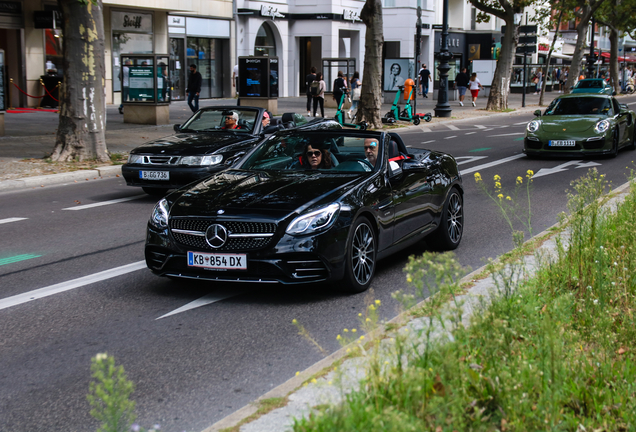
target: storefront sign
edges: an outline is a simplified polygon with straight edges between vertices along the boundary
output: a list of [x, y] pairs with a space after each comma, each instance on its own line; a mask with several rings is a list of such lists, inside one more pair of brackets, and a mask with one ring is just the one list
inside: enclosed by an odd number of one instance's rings
[[186, 25], [186, 18], [182, 16], [169, 16], [168, 19], [168, 25], [171, 27], [185, 27]]
[[349, 20], [355, 23], [357, 21], [362, 21], [359, 16], [359, 12], [355, 10], [344, 9], [343, 12], [343, 18], [345, 21], [349, 21]]
[[62, 27], [61, 14], [56, 11], [34, 11], [33, 16], [34, 28], [39, 29], [59, 29]]
[[112, 11], [111, 20], [111, 28], [116, 31], [137, 32], [152, 33], [153, 29], [152, 24], [152, 14], [149, 14], [132, 12]]
[[21, 14], [22, 12], [22, 5], [20, 2], [4, 1], [0, 1], [0, 13]]
[[261, 8], [261, 16], [266, 17], [271, 17], [273, 21], [276, 17], [282, 18], [286, 17], [283, 14], [278, 11], [278, 8], [274, 8], [273, 6], [268, 6], [262, 5]]

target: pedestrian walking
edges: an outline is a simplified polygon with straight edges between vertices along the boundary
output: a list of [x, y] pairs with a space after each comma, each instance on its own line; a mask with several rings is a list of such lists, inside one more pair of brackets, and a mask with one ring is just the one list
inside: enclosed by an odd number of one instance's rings
[[420, 84], [420, 95], [422, 95], [426, 98], [428, 97], [427, 95], [429, 88], [429, 81], [432, 81], [431, 74], [427, 68], [427, 64], [423, 64], [419, 72]]
[[201, 89], [202, 79], [201, 74], [197, 71], [197, 67], [195, 64], [191, 64], [189, 70], [190, 68], [190, 74], [188, 78], [188, 85], [186, 91], [188, 95], [188, 104], [193, 113], [199, 110], [199, 97]]
[[326, 89], [325, 83], [323, 79], [323, 75], [321, 72], [317, 74], [318, 87], [317, 91], [317, 95], [313, 96], [313, 116], [316, 117], [317, 108], [319, 104], [320, 106], [321, 115], [324, 119], [324, 93]]
[[311, 85], [317, 78], [316, 72], [317, 72], [316, 67], [312, 66], [309, 73], [306, 77], [305, 82], [306, 80], [306, 90], [307, 102], [306, 106], [308, 114], [306, 115], [311, 116], [311, 107], [313, 96], [311, 92]]
[[463, 102], [464, 100], [466, 91], [469, 85], [470, 79], [467, 73], [467, 68], [464, 67], [459, 74], [457, 74], [455, 81], [455, 87], [458, 91], [459, 95], [459, 105], [464, 106]]
[[483, 90], [483, 86], [481, 85], [480, 81], [477, 77], [477, 73], [473, 72], [470, 78], [469, 83], [471, 93], [472, 97], [472, 105], [476, 107], [476, 102], [479, 92], [480, 89]]
[[347, 84], [342, 71], [338, 71], [337, 76], [333, 83], [332, 92], [333, 97], [336, 103], [336, 106], [339, 106], [341, 99], [343, 95], [348, 93]]
[[235, 87], [235, 89], [237, 100], [237, 106], [240, 106], [239, 84], [239, 70], [238, 63], [234, 66], [233, 70], [232, 79], [233, 87]]
[[350, 110], [348, 111], [348, 115], [349, 119], [352, 119], [352, 112], [357, 112], [359, 102], [361, 94], [361, 82], [359, 78], [359, 73], [357, 70], [353, 75], [350, 84], [352, 95], [351, 94], [352, 104]]

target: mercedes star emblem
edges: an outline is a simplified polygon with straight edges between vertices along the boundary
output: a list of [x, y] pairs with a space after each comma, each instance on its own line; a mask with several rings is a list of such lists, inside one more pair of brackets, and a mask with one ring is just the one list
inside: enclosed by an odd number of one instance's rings
[[209, 226], [205, 234], [206, 242], [213, 248], [219, 248], [223, 246], [226, 242], [228, 238], [228, 233], [225, 227], [218, 224], [214, 224]]

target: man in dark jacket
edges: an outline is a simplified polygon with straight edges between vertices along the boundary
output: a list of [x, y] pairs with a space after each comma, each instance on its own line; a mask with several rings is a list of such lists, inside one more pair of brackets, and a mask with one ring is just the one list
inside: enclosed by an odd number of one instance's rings
[[306, 88], [307, 102], [307, 106], [308, 116], [312, 115], [311, 114], [311, 106], [313, 98], [310, 87], [311, 83], [317, 79], [316, 73], [317, 71], [316, 67], [311, 67], [310, 71], [311, 73], [306, 76]]
[[[199, 94], [201, 90], [202, 78], [201, 74], [196, 70], [197, 68], [195, 64], [191, 64], [190, 67], [190, 74], [188, 78], [188, 83], [186, 91], [188, 95], [188, 104], [191, 110], [194, 112], [198, 111], [199, 107]], [[194, 100], [194, 104], [192, 103]]]
[[467, 88], [468, 88], [470, 79], [467, 73], [467, 68], [462, 68], [460, 73], [457, 74], [455, 80], [455, 88], [458, 89], [459, 97], [459, 105], [463, 107], [463, 102]]
[[336, 102], [337, 107], [340, 102], [343, 95], [344, 94], [348, 93], [348, 90], [346, 82], [344, 79], [344, 74], [342, 71], [338, 71], [337, 77], [334, 81], [333, 86], [333, 97]]

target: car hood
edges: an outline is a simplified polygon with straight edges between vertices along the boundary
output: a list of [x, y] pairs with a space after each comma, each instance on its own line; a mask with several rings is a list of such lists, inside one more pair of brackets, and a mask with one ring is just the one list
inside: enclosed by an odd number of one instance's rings
[[605, 116], [596, 116], [590, 115], [588, 116], [546, 116], [542, 117], [542, 122], [541, 127], [543, 131], [552, 133], [555, 132], [563, 132], [565, 131], [574, 133], [587, 131], [593, 128], [600, 120], [608, 118]]
[[579, 88], [581, 89], [573, 88], [570, 93], [578, 93], [597, 94], [603, 94], [607, 91], [603, 88]]
[[144, 144], [132, 150], [130, 154], [159, 155], [182, 156], [209, 154], [216, 153], [228, 146], [249, 141], [258, 141], [259, 137], [247, 134], [235, 133], [211, 132], [213, 133], [182, 133], [157, 139]]
[[181, 196], [177, 198], [171, 208], [171, 216], [216, 216], [219, 210], [238, 210], [242, 212], [251, 212], [256, 211], [283, 216], [316, 202], [323, 198], [335, 200], [356, 184], [356, 180], [367, 174], [340, 174], [301, 172], [274, 173], [258, 171], [234, 170], [229, 169], [218, 173], [181, 192]]

